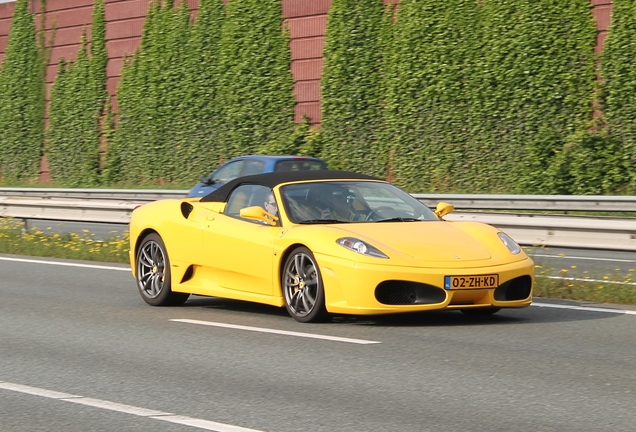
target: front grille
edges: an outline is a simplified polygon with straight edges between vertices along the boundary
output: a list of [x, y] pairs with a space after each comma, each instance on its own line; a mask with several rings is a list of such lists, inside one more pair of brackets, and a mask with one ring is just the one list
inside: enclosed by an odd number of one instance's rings
[[375, 294], [376, 299], [382, 304], [393, 305], [430, 304], [445, 302], [446, 297], [446, 292], [442, 289], [430, 285], [407, 281], [391, 280], [382, 282], [376, 287]]

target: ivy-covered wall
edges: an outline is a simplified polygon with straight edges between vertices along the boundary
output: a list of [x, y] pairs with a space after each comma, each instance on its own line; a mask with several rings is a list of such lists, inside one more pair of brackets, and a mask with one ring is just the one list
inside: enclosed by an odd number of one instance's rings
[[522, 0], [511, 2], [490, 0], [479, 2], [459, 0], [402, 0], [397, 10], [395, 32], [388, 69], [388, 145], [394, 150], [391, 166], [395, 182], [413, 191], [516, 193], [548, 193], [547, 171], [557, 151], [561, 149], [569, 135], [588, 128], [592, 113], [591, 102], [595, 80], [593, 52], [596, 32], [588, 4], [575, 0], [544, 1]]
[[[610, 25], [601, 60], [601, 71], [603, 86], [601, 95], [602, 109], [605, 115], [607, 130], [613, 145], [621, 151], [614, 154], [621, 157], [615, 157], [608, 166], [612, 168], [616, 176], [624, 178], [628, 183], [626, 192], [633, 193], [636, 189], [636, 70], [633, 66], [636, 61], [636, 0], [613, 0], [612, 20]], [[622, 176], [621, 168], [625, 169]]]
[[277, 147], [278, 143], [288, 140], [294, 128], [294, 108], [293, 79], [290, 69], [289, 35], [286, 29], [281, 30], [282, 21], [280, 0], [231, 0], [227, 4], [221, 39], [219, 62], [218, 90], [219, 115], [221, 125], [219, 138], [226, 157], [230, 157], [258, 152], [264, 147]]
[[152, 4], [146, 19], [140, 48], [124, 67], [117, 94], [119, 117], [114, 137], [116, 152], [121, 163], [120, 178], [125, 181], [136, 183], [151, 183], [157, 181], [164, 183], [174, 182], [180, 175], [180, 171], [189, 169], [182, 159], [187, 150], [187, 143], [183, 134], [188, 112], [185, 105], [188, 101], [185, 94], [188, 90], [187, 54], [190, 34], [189, 11], [185, 2], [175, 8], [173, 2], [166, 1], [162, 6], [158, 1]]
[[[230, 156], [248, 153], [297, 153], [323, 156], [334, 166], [387, 177], [412, 192], [605, 193], [627, 192], [634, 189], [631, 100], [629, 69], [633, 0], [614, 0], [615, 15], [601, 60], [594, 55], [597, 35], [590, 2], [575, 0], [480, 0], [401, 0], [397, 8], [383, 6], [394, 1], [310, 0], [196, 0], [193, 14], [185, 1], [157, 0], [146, 10], [133, 12], [144, 17], [142, 44], [132, 46], [124, 38], [136, 32], [135, 25], [109, 27], [109, 57], [127, 54], [119, 80], [117, 61], [106, 61], [105, 36], [91, 40], [90, 57], [80, 45], [76, 61], [61, 64], [51, 98], [46, 150], [53, 180], [74, 184], [189, 184]], [[298, 109], [318, 96], [318, 77], [322, 112], [301, 122]], [[105, 88], [114, 93], [113, 81], [120, 80], [113, 111], [104, 108]], [[105, 15], [121, 21], [116, 2], [108, 2]], [[94, 15], [89, 35], [107, 34]], [[59, 0], [51, 0], [58, 18], [67, 13]], [[77, 174], [61, 173], [66, 162], [77, 168]], [[14, 60], [7, 47], [3, 69]], [[68, 115], [85, 102], [90, 108]], [[62, 50], [53, 47], [53, 58], [60, 58]], [[92, 5], [94, 0], [78, 0], [78, 4]], [[47, 19], [46, 27], [49, 32], [55, 19]], [[92, 81], [82, 89], [77, 80]], [[321, 128], [308, 127], [320, 118]], [[321, 64], [321, 76], [316, 76], [315, 65]]]
[[41, 154], [43, 145], [45, 97], [44, 92], [45, 55], [44, 47], [38, 44], [34, 16], [29, 10], [29, 0], [17, 0], [14, 12], [3, 63], [0, 67], [0, 178], [3, 182], [24, 181], [34, 181], [39, 175]]
[[360, 2], [356, 0], [333, 0], [327, 19], [326, 39], [323, 54], [324, 62], [321, 86], [322, 110], [321, 135], [321, 155], [332, 168], [361, 171], [382, 177], [386, 174], [387, 151], [382, 146], [379, 138], [383, 125], [382, 105], [384, 100], [382, 83], [383, 75], [384, 45], [390, 24], [390, 16], [384, 13], [383, 1], [377, 0]]
[[51, 90], [51, 103], [49, 109], [49, 122], [46, 134], [45, 153], [47, 157], [51, 179], [58, 184], [79, 187], [95, 186], [99, 184], [101, 174], [99, 152], [103, 136], [102, 119], [107, 98], [106, 87], [106, 51], [104, 5], [103, 0], [97, 0], [93, 9], [93, 20], [91, 31], [90, 58], [87, 51], [86, 34], [82, 34], [80, 46], [75, 62], [68, 64], [61, 58], [58, 70], [58, 74]]

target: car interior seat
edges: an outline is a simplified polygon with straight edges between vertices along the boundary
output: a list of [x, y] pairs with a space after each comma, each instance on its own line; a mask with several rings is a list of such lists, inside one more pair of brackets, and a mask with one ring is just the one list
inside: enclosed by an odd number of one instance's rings
[[233, 194], [228, 202], [224, 213], [228, 215], [235, 216], [240, 216], [240, 210], [248, 206], [248, 198], [246, 193], [242, 191], [238, 191]]

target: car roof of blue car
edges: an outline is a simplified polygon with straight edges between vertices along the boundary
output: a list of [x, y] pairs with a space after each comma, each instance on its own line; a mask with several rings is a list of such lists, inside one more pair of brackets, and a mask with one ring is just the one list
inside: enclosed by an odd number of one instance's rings
[[[278, 162], [293, 161], [301, 161], [318, 162], [324, 165], [324, 169], [328, 169], [325, 161], [319, 158], [307, 156], [289, 155], [245, 155], [243, 156], [235, 157], [222, 164], [206, 177], [210, 177], [221, 168], [230, 163], [243, 160], [259, 161], [264, 163], [263, 172], [272, 172]], [[206, 184], [204, 181], [205, 177], [203, 177], [201, 182], [197, 183], [188, 193], [188, 197], [200, 197], [204, 196], [218, 188], [225, 183]]]
[[224, 163], [227, 163], [232, 161], [245, 159], [262, 160], [313, 160], [322, 161], [321, 159], [314, 157], [307, 156], [289, 155], [246, 155], [242, 156], [239, 156], [231, 159]]
[[239, 177], [229, 181], [202, 198], [200, 202], [225, 202], [233, 190], [237, 187], [244, 184], [249, 184], [262, 185], [271, 188], [282, 183], [313, 180], [339, 180], [343, 179], [370, 180], [382, 180], [375, 177], [359, 173], [344, 171], [315, 170], [309, 171], [293, 171], [273, 172], [247, 176]]

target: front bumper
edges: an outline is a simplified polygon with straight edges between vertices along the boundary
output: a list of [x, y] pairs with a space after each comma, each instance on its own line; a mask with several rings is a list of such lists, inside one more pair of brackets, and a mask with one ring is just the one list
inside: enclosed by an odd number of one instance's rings
[[[329, 312], [350, 314], [365, 315], [447, 309], [460, 309], [494, 307], [501, 308], [520, 308], [530, 306], [534, 282], [534, 263], [530, 258], [502, 265], [464, 268], [459, 269], [404, 267], [381, 264], [371, 264], [349, 261], [325, 255], [315, 255], [320, 268], [325, 290], [326, 307]], [[444, 289], [444, 278], [449, 275], [456, 276], [484, 275], [499, 274], [499, 288], [477, 289]], [[389, 304], [387, 291], [405, 286], [413, 288], [415, 299], [410, 303], [406, 300], [401, 304]], [[513, 295], [506, 295], [506, 288], [515, 284], [520, 285], [523, 289], [514, 289]]]

